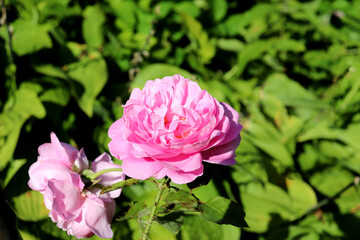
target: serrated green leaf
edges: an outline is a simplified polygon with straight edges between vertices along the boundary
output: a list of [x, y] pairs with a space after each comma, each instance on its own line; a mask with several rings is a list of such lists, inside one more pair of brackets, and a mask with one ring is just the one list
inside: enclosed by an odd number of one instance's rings
[[206, 220], [200, 216], [184, 216], [184, 222], [181, 228], [181, 240], [191, 240], [195, 239], [200, 240], [236, 240], [240, 239], [240, 229], [236, 227], [229, 225], [219, 225], [215, 223]]
[[172, 189], [166, 193], [162, 199], [166, 204], [160, 207], [159, 212], [169, 212], [180, 211], [185, 209], [189, 210], [191, 209], [195, 209], [198, 205], [199, 204], [197, 199], [189, 192], [179, 189]]
[[249, 227], [244, 219], [245, 214], [240, 206], [231, 200], [220, 196], [217, 196], [212, 198], [204, 204], [199, 205], [199, 209], [203, 217], [210, 221], [220, 224], [229, 224], [238, 227]]
[[137, 202], [132, 205], [131, 206], [128, 212], [126, 213], [125, 218], [136, 218], [139, 212], [142, 211], [145, 207], [146, 209], [146, 204], [145, 204], [141, 202]]
[[179, 212], [175, 213], [171, 213], [166, 215], [162, 217], [157, 216], [157, 221], [164, 227], [170, 231], [175, 234], [178, 234], [183, 223], [183, 218], [181, 213]]

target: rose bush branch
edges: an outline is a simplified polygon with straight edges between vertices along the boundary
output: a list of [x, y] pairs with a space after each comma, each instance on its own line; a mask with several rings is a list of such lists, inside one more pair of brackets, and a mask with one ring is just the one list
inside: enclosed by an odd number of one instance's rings
[[163, 190], [167, 188], [167, 183], [168, 183], [170, 179], [166, 177], [161, 181], [162, 182], [157, 181], [157, 186], [158, 190], [152, 208], [147, 224], [142, 236], [141, 240], [147, 240], [151, 226], [152, 223], [154, 219], [157, 208], [159, 204], [160, 199], [163, 192]]
[[103, 187], [100, 193], [101, 194], [102, 194], [119, 189], [120, 188], [122, 188], [126, 186], [130, 186], [137, 183], [138, 181], [139, 180], [135, 179], [130, 178], [132, 179], [127, 179], [127, 180], [116, 183], [110, 186], [107, 186]]

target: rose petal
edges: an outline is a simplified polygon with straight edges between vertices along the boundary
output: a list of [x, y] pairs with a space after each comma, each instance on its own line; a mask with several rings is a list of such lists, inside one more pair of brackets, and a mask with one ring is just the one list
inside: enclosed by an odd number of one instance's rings
[[77, 238], [89, 238], [94, 235], [94, 234], [90, 228], [89, 228], [85, 222], [85, 217], [84, 219], [85, 211], [83, 211], [81, 215], [79, 215], [77, 219], [72, 220], [67, 227], [67, 233], [76, 237]]
[[51, 143], [53, 147], [53, 150], [57, 155], [59, 159], [60, 160], [66, 165], [70, 167], [72, 167], [73, 164], [75, 159], [78, 152], [78, 150], [69, 144], [61, 143], [60, 142], [56, 135], [52, 131], [51, 136]]
[[47, 186], [49, 179], [54, 179], [63, 180], [67, 179], [67, 174], [71, 172], [70, 171], [66, 166], [57, 160], [56, 160], [50, 159], [52, 160], [42, 161], [38, 161], [32, 164], [28, 171], [29, 173], [30, 179], [28, 182], [28, 186], [32, 189], [36, 191], [44, 191]]
[[236, 138], [240, 132], [242, 128], [242, 126], [239, 122], [239, 113], [226, 103], [221, 103], [224, 107], [225, 112], [224, 115], [225, 116], [230, 119], [230, 127], [226, 134], [225, 138], [222, 142], [222, 144], [226, 143]]
[[200, 168], [190, 172], [176, 171], [172, 171], [168, 169], [166, 169], [166, 174], [174, 183], [179, 184], [183, 184], [191, 182], [196, 178], [202, 175], [203, 173], [203, 166], [202, 164]]
[[123, 159], [123, 161], [122, 168], [124, 173], [128, 176], [134, 178], [143, 180], [148, 178], [155, 174], [156, 173], [162, 168], [163, 168], [162, 164], [155, 161], [151, 159], [139, 158], [132, 157], [125, 159]]
[[76, 174], [69, 174], [69, 180], [50, 180], [48, 183], [48, 187], [47, 191], [50, 190], [52, 194], [51, 193], [53, 200], [52, 207], [50, 211], [51, 213], [55, 213], [62, 216], [67, 220], [77, 218], [81, 211], [81, 207], [84, 202], [84, 198], [81, 194], [81, 190], [78, 185], [78, 180]]
[[86, 200], [84, 209], [85, 213], [85, 223], [94, 233], [100, 237], [105, 238], [112, 238], [113, 234], [111, 227], [111, 222], [115, 212], [115, 206], [116, 208], [115, 202], [111, 199], [103, 199], [99, 198], [94, 195], [89, 195]]
[[202, 157], [200, 153], [196, 153], [198, 154], [188, 154], [190, 155], [185, 154], [181, 154], [175, 157], [173, 157], [169, 159], [162, 159], [161, 162], [165, 167], [171, 170], [178, 171], [180, 170], [185, 172], [189, 172], [194, 171], [197, 169], [201, 168], [202, 164]]
[[236, 163], [234, 158], [235, 156], [235, 151], [240, 142], [241, 138], [239, 134], [235, 139], [223, 145], [220, 145], [209, 149], [201, 153], [204, 161], [207, 162], [217, 164], [228, 165], [232, 165]]
[[89, 167], [89, 162], [85, 154], [83, 149], [81, 149], [77, 154], [77, 156], [74, 162], [74, 166], [76, 167], [79, 173], [80, 173], [86, 169], [90, 168]]

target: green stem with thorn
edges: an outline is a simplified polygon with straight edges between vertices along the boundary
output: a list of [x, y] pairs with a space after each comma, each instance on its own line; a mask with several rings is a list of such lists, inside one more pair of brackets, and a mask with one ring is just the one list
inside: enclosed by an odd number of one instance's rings
[[157, 194], [155, 198], [154, 202], [149, 218], [145, 229], [142, 236], [141, 240], [147, 240], [150, 230], [151, 225], [154, 219], [155, 214], [162, 194], [164, 189], [165, 189], [164, 187], [168, 181], [169, 180], [166, 176], [161, 182], [157, 182], [158, 190]]

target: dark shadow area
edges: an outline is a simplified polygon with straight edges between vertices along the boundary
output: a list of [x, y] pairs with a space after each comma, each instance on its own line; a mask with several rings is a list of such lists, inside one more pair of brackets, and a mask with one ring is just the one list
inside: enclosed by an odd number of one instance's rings
[[352, 214], [344, 214], [342, 215], [338, 213], [334, 213], [334, 219], [337, 224], [344, 234], [344, 237], [341, 239], [347, 240], [351, 240], [360, 239], [360, 217], [357, 216]]
[[0, 210], [1, 208], [0, 215], [0, 239], [3, 240], [15, 240], [20, 239], [16, 226], [16, 217], [14, 213], [10, 208], [8, 204], [5, 199], [5, 194], [1, 189], [0, 194]]

